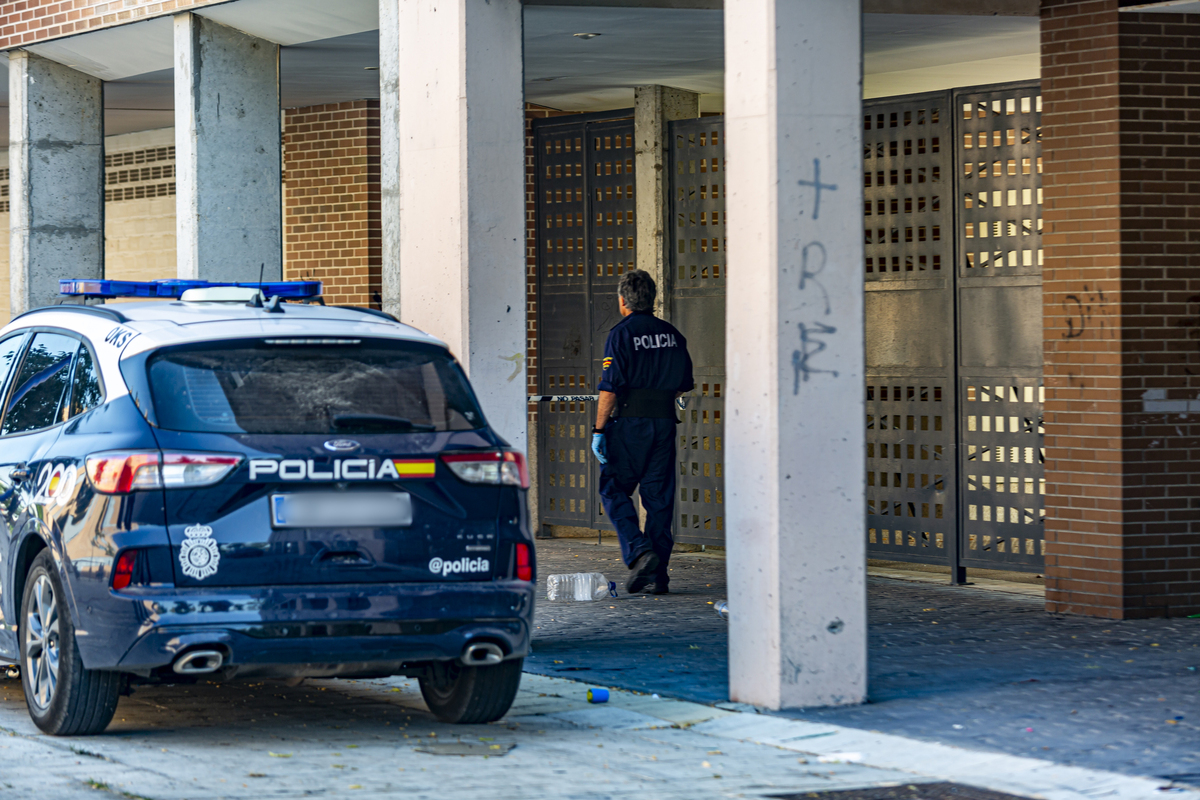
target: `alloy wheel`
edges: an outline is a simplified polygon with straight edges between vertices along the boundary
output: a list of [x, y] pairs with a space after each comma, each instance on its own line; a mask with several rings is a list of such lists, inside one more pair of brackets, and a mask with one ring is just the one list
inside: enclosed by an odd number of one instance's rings
[[41, 710], [46, 709], [53, 700], [57, 686], [59, 674], [60, 643], [59, 616], [54, 588], [48, 576], [42, 573], [36, 578], [33, 590], [33, 601], [25, 622], [25, 669], [33, 702]]

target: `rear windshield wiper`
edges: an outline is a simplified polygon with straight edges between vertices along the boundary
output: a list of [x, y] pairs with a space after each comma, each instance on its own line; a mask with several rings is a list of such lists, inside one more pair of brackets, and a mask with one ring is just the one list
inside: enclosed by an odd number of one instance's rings
[[349, 428], [363, 428], [375, 430], [386, 430], [399, 429], [404, 432], [414, 431], [421, 432], [436, 432], [436, 426], [429, 424], [415, 423], [406, 418], [385, 415], [365, 414], [340, 414], [333, 417], [333, 426], [335, 430], [341, 430]]

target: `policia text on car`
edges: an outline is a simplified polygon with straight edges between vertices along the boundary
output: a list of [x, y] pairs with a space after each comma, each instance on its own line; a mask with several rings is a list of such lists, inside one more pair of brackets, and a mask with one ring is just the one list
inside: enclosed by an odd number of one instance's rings
[[[625, 587], [630, 594], [643, 591], [653, 584], [653, 593], [664, 594], [668, 592], [668, 565], [673, 544], [671, 528], [675, 490], [675, 399], [694, 388], [692, 364], [684, 337], [675, 327], [651, 314], [656, 294], [655, 282], [644, 270], [627, 272], [618, 285], [619, 305], [623, 319], [611, 329], [606, 344], [592, 448], [601, 465], [600, 494], [606, 513], [617, 529], [623, 560], [631, 571]], [[646, 514], [644, 532], [630, 496], [637, 487]]]

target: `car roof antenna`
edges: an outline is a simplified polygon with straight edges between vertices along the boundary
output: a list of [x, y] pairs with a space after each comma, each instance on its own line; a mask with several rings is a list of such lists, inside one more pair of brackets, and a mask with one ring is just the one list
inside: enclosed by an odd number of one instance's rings
[[263, 280], [265, 268], [265, 262], [261, 262], [260, 269], [259, 290], [252, 300], [247, 303], [247, 307], [256, 308], [263, 308]]

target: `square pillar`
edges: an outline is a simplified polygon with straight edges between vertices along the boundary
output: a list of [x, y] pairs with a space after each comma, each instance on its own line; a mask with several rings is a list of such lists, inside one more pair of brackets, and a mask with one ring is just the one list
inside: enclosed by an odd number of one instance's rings
[[281, 128], [279, 93], [279, 47], [274, 43], [253, 37], [195, 14], [183, 13], [174, 18], [178, 278], [222, 281], [257, 281], [262, 264], [264, 280], [282, 279]]
[[491, 425], [519, 449], [525, 450], [526, 435], [524, 209], [524, 143], [522, 14], [520, 0], [405, 0], [398, 7], [399, 199], [399, 318], [445, 341], [466, 369]]
[[666, 86], [650, 85], [635, 88], [634, 116], [635, 168], [636, 194], [637, 268], [648, 272], [654, 279], [659, 289], [656, 299], [655, 315], [669, 319], [672, 277], [669, 273], [670, 257], [670, 193], [668, 121], [699, 117], [699, 94]]
[[730, 699], [775, 709], [860, 703], [867, 692], [865, 505], [865, 434], [862, 239], [861, 31], [859, 4], [836, 0], [726, 0], [725, 26], [728, 271], [726, 339], [727, 372], [725, 481], [730, 616]]
[[399, 0], [379, 0], [380, 175], [381, 255], [381, 286], [382, 310], [398, 317], [400, 313], [400, 273], [399, 268], [400, 246], [399, 81]]
[[1189, 46], [1200, 38], [1200, 19], [1197, 15], [1121, 11], [1119, 0], [1043, 0], [1041, 8], [1043, 193], [1044, 203], [1043, 335], [1045, 362], [1046, 598], [1047, 610], [1121, 619], [1200, 614], [1200, 505], [1196, 500], [1200, 471], [1195, 455], [1200, 436], [1200, 272], [1194, 178], [1200, 145], [1194, 130], [1199, 119], [1200, 63]]
[[34, 308], [59, 302], [58, 280], [62, 278], [101, 278], [104, 274], [104, 182], [103, 81], [26, 51], [9, 52], [10, 140], [10, 308], [12, 317]]

